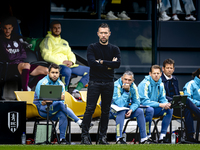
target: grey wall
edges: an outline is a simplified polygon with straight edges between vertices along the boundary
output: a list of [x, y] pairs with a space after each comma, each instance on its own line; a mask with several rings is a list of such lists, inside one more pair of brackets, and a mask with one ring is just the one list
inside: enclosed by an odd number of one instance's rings
[[[135, 40], [137, 36], [141, 34], [144, 29], [150, 26], [151, 28], [151, 21], [145, 20], [116, 21], [104, 20], [88, 19], [52, 19], [50, 20], [59, 20], [62, 24], [62, 37], [69, 41], [71, 46], [87, 46], [89, 44], [98, 40], [96, 33], [99, 25], [103, 22], [108, 23], [111, 29], [111, 33], [110, 42], [119, 46], [120, 47], [135, 47]], [[200, 41], [199, 43], [200, 36], [200, 22], [196, 21], [192, 22], [186, 21], [179, 21], [177, 22], [173, 21], [169, 21], [165, 22], [159, 21], [158, 24], [158, 47], [177, 48], [200, 48]]]
[[[137, 84], [148, 74], [151, 63], [142, 63], [141, 59], [137, 56], [136, 50], [137, 50], [135, 41], [138, 36], [143, 34], [143, 31], [149, 27], [149, 34], [151, 34], [151, 21], [141, 21], [136, 20], [126, 21], [110, 21], [106, 20], [66, 19], [60, 19], [62, 26], [62, 38], [66, 39], [69, 43], [73, 51], [82, 58], [86, 59], [86, 52], [87, 46], [91, 43], [98, 41], [97, 32], [98, 26], [103, 22], [108, 23], [111, 29], [110, 43], [114, 44], [120, 47], [121, 51], [122, 62], [120, 68], [116, 70], [116, 78], [119, 78], [124, 71], [129, 70], [133, 71], [135, 73], [136, 83]], [[181, 90], [187, 81], [191, 80], [191, 73], [200, 67], [200, 63], [199, 59], [200, 53], [200, 41], [199, 43], [200, 35], [200, 22], [191, 22], [181, 21], [177, 22], [170, 21], [166, 22], [158, 22], [158, 43], [157, 64], [161, 66], [163, 61], [168, 58], [171, 58], [175, 60], [175, 70], [174, 74], [179, 78], [180, 86], [179, 84]]]

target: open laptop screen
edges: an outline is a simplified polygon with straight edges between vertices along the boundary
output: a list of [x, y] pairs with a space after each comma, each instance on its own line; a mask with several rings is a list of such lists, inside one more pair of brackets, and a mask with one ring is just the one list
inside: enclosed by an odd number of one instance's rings
[[41, 85], [40, 90], [40, 95], [39, 99], [46, 100], [61, 100], [62, 88], [62, 86], [58, 85]]
[[173, 99], [171, 102], [171, 108], [180, 108], [180, 105], [186, 105], [187, 96], [185, 95], [175, 95], [174, 94]]

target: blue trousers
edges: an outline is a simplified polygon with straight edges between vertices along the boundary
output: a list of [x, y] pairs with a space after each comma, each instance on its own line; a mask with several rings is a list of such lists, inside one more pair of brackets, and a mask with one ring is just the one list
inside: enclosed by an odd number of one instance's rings
[[186, 101], [186, 107], [184, 112], [185, 118], [185, 122], [187, 133], [188, 138], [192, 138], [193, 136], [194, 131], [193, 118], [193, 113], [199, 120], [200, 118], [200, 107], [198, 107], [194, 104], [188, 99]]
[[63, 81], [66, 87], [67, 85], [68, 87], [71, 76], [71, 74], [75, 74], [79, 76], [82, 76], [81, 80], [78, 82], [81, 82], [84, 86], [88, 83], [89, 79], [89, 67], [85, 66], [83, 66], [79, 65], [78, 67], [70, 68], [64, 65], [59, 65], [61, 68], [60, 73], [63, 74], [61, 75], [65, 77], [65, 80]]
[[[67, 117], [68, 117], [74, 121], [77, 122], [79, 119], [70, 108], [66, 107], [64, 103], [60, 101], [55, 101], [57, 102], [53, 102], [50, 106], [49, 117], [50, 117], [55, 114], [56, 115], [52, 117], [51, 120], [57, 121], [59, 120], [60, 139], [65, 139], [66, 127], [67, 129], [68, 122]], [[47, 105], [41, 105], [38, 107], [38, 111], [40, 115], [41, 116], [45, 118], [47, 118], [47, 114], [46, 109]]]
[[[146, 122], [146, 127], [147, 135], [150, 135], [151, 133], [151, 124], [154, 113], [154, 108], [152, 107], [146, 107], [148, 108], [143, 108], [145, 118]], [[148, 125], [148, 129], [147, 127]]]
[[[152, 115], [152, 113], [148, 113], [147, 109], [145, 112], [146, 119], [145, 117], [146, 121], [147, 122], [151, 123], [149, 125], [149, 130], [150, 132], [147, 134], [149, 135], [151, 134], [151, 125], [152, 117], [161, 117], [159, 116], [164, 116], [162, 121], [162, 125], [161, 132], [162, 134], [166, 134], [167, 133], [167, 129], [171, 121], [173, 112], [173, 109], [169, 109], [165, 110], [164, 108], [163, 111], [161, 107], [156, 107], [158, 108], [153, 108], [154, 110], [153, 116]], [[152, 107], [147, 108], [149, 109]]]
[[[127, 110], [123, 110], [123, 111], [116, 112], [112, 109], [111, 108], [109, 118], [112, 119], [114, 119], [116, 122], [116, 139], [122, 137], [122, 133], [124, 122], [125, 116], [125, 112], [126, 114]], [[146, 129], [145, 122], [144, 113], [142, 109], [141, 108], [137, 108], [131, 115], [129, 118], [133, 118], [136, 117], [140, 132], [140, 136], [141, 138], [145, 138], [146, 136]]]

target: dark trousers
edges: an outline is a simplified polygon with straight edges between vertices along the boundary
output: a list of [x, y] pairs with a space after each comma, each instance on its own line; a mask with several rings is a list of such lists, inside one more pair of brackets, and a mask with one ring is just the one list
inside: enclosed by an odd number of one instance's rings
[[187, 132], [187, 135], [190, 139], [191, 137], [189, 136], [193, 136], [194, 131], [193, 118], [193, 113], [198, 119], [199, 121], [200, 119], [200, 112], [199, 107], [198, 107], [194, 104], [188, 99], [187, 99], [186, 103], [186, 107], [184, 112], [185, 118], [185, 124]]
[[87, 103], [86, 110], [84, 114], [84, 116], [82, 124], [82, 137], [87, 136], [89, 136], [89, 133], [88, 133], [93, 114], [96, 107], [97, 102], [100, 95], [101, 95], [101, 110], [100, 129], [100, 133], [99, 137], [102, 138], [100, 137], [106, 136], [109, 117], [109, 115], [110, 107], [112, 99], [114, 87], [114, 82], [98, 82], [90, 81], [88, 85], [87, 99]]

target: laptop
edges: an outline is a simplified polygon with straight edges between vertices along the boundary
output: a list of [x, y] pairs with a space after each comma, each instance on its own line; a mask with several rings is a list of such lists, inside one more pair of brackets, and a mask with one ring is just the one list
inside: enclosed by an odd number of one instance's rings
[[42, 100], [51, 100], [55, 101], [57, 100], [61, 100], [62, 88], [62, 86], [58, 85], [41, 85], [40, 90], [40, 95], [39, 99]]
[[187, 96], [185, 95], [175, 95], [174, 94], [173, 99], [171, 102], [171, 108], [180, 108], [180, 104], [181, 105], [185, 106], [186, 104]]

